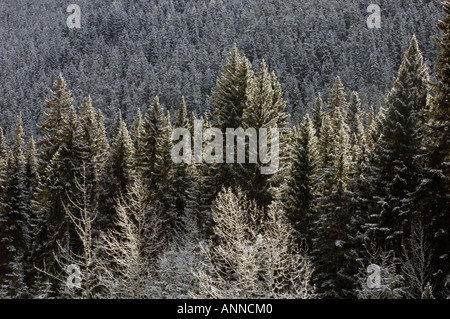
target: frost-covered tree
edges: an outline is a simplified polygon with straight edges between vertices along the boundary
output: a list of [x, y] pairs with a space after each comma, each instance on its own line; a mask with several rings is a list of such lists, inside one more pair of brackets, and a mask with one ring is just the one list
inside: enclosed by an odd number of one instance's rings
[[119, 111], [116, 122], [113, 136], [112, 137], [108, 154], [104, 167], [100, 182], [99, 199], [98, 205], [99, 212], [99, 216], [96, 222], [97, 227], [104, 230], [114, 226], [114, 217], [116, 213], [114, 207], [115, 199], [122, 194], [126, 194], [128, 186], [132, 184], [135, 173], [134, 160], [135, 150], [126, 125], [121, 116], [121, 112]]
[[429, 282], [431, 272], [430, 263], [431, 253], [428, 240], [425, 236], [424, 227], [421, 220], [417, 218], [411, 226], [410, 236], [404, 242], [402, 247], [401, 264], [401, 271], [405, 280], [405, 284], [407, 285], [406, 294], [407, 297], [413, 299], [417, 299], [421, 297], [424, 290]]
[[316, 137], [319, 138], [323, 119], [324, 115], [324, 110], [323, 101], [320, 93], [318, 93], [317, 97], [316, 97], [312, 111], [312, 117], [311, 117], [316, 133]]
[[450, 276], [450, 233], [446, 225], [450, 225], [450, 214], [448, 213], [450, 188], [450, 147], [449, 143], [450, 137], [450, 104], [449, 100], [450, 92], [449, 68], [450, 62], [450, 1], [443, 1], [442, 6], [446, 17], [438, 22], [437, 27], [441, 32], [441, 36], [435, 39], [441, 50], [437, 57], [435, 65], [436, 75], [436, 81], [431, 85], [433, 96], [430, 97], [429, 106], [425, 113], [425, 130], [422, 144], [426, 152], [422, 164], [421, 181], [414, 195], [415, 199], [414, 205], [422, 216], [426, 234], [433, 253], [431, 259], [431, 267], [433, 286], [435, 295], [445, 297], [444, 291], [448, 288]]
[[347, 97], [344, 86], [339, 76], [337, 76], [333, 85], [330, 91], [327, 102], [327, 109], [330, 117], [334, 117], [335, 111], [338, 108], [340, 108], [343, 114], [344, 118], [347, 114], [348, 106]]
[[[239, 54], [236, 43], [234, 44], [220, 75], [217, 79], [216, 84], [211, 93], [210, 100], [210, 104], [212, 109], [211, 120], [211, 125], [219, 129], [225, 134], [227, 128], [236, 129], [243, 126], [243, 116], [248, 96], [248, 88], [253, 77], [253, 72], [250, 62], [246, 57]], [[219, 193], [222, 187], [226, 187], [235, 186], [238, 181], [236, 182], [238, 166], [232, 163], [216, 163], [213, 170], [215, 185], [215, 194]], [[223, 158], [226, 159], [226, 142], [223, 138]]]
[[318, 172], [318, 142], [315, 129], [309, 115], [306, 115], [304, 122], [298, 129], [294, 128], [292, 140], [290, 144], [290, 152], [288, 173], [278, 191], [276, 198], [286, 214], [296, 232], [298, 237], [308, 241], [308, 246], [311, 246], [311, 238], [314, 234], [310, 232], [314, 215], [314, 209], [313, 205], [316, 194], [317, 196]]
[[393, 250], [397, 255], [401, 254], [401, 239], [407, 237], [409, 232], [413, 213], [410, 194], [416, 187], [418, 183], [419, 164], [417, 158], [421, 141], [421, 134], [417, 126], [420, 113], [425, 110], [428, 93], [428, 85], [429, 75], [418, 45], [417, 39], [414, 35], [395, 79], [393, 88], [388, 95], [386, 101], [386, 110], [379, 115], [380, 121], [376, 127], [377, 137], [374, 142], [369, 158], [369, 164], [373, 169], [373, 179], [374, 191], [369, 199], [376, 202], [369, 215], [371, 216], [369, 232], [373, 232], [369, 236], [388, 251]]
[[238, 190], [236, 194], [230, 189], [225, 189], [218, 194], [213, 212], [215, 239], [201, 244], [201, 254], [199, 263], [194, 274], [199, 282], [199, 293], [194, 297], [209, 298], [309, 298], [313, 295], [310, 283], [311, 272], [310, 263], [296, 245], [290, 225], [283, 212], [275, 205], [271, 205], [265, 214], [259, 212], [255, 202], [247, 200], [244, 194]]
[[[239, 165], [236, 171], [238, 185], [249, 198], [256, 200], [259, 205], [264, 206], [269, 205], [273, 198], [270, 193], [270, 187], [279, 185], [277, 178], [281, 175], [284, 170], [287, 153], [287, 144], [288, 134], [287, 124], [288, 116], [285, 112], [286, 106], [286, 102], [283, 98], [283, 92], [281, 86], [274, 72], [270, 72], [270, 74], [264, 59], [261, 63], [258, 76], [254, 77], [247, 88], [247, 94], [242, 122], [244, 129], [251, 128], [256, 130], [259, 139], [261, 134], [260, 129], [267, 129], [267, 148], [258, 141], [258, 156], [257, 163], [246, 163]], [[265, 166], [275, 163], [263, 163], [261, 156], [264, 151], [272, 153], [275, 147], [278, 147], [278, 154], [270, 154], [271, 156], [275, 155], [279, 157], [277, 171], [270, 174], [264, 174], [260, 169]], [[277, 129], [279, 135], [277, 145], [271, 145], [272, 140], [271, 129]]]
[[[76, 177], [80, 173], [83, 157], [83, 145], [81, 141], [81, 130], [77, 115], [73, 106], [69, 106], [65, 116], [55, 110], [63, 110], [57, 102], [51, 109], [48, 114], [59, 114], [53, 121], [50, 115], [44, 123], [58, 123], [58, 119], [62, 122], [57, 130], [49, 126], [45, 126], [46, 135], [41, 144], [39, 182], [35, 194], [33, 206], [38, 218], [33, 245], [33, 260], [38, 268], [43, 268], [44, 262], [50, 273], [57, 273], [62, 271], [55, 262], [54, 253], [57, 253], [57, 243], [66, 240], [70, 243], [72, 249], [76, 252], [81, 248], [80, 244], [69, 219], [64, 212], [64, 206], [69, 204], [69, 198], [76, 201], [80, 195], [75, 185]], [[51, 154], [51, 158], [47, 162], [46, 157]], [[58, 287], [53, 287], [56, 292]], [[59, 95], [63, 93], [57, 91]], [[67, 102], [67, 98], [62, 101]], [[53, 153], [53, 148], [57, 149]]]
[[0, 196], [0, 269], [2, 269], [2, 275], [0, 281], [0, 285], [4, 286], [7, 294], [11, 297], [18, 298], [22, 298], [29, 297], [25, 276], [30, 272], [29, 256], [31, 241], [31, 232], [29, 202], [28, 190], [26, 186], [24, 144], [24, 134], [21, 115], [17, 118], [14, 134], [13, 142], [10, 148], [5, 175]]
[[[403, 276], [398, 272], [398, 262], [391, 253], [372, 247], [368, 247], [367, 252], [369, 256], [367, 265], [362, 264], [358, 276], [358, 286], [356, 289], [357, 298], [362, 299], [400, 299], [404, 298], [406, 289]], [[370, 265], [374, 265], [379, 267], [379, 286], [368, 286], [368, 281], [372, 280], [372, 276], [378, 275], [372, 269], [372, 273], [367, 272], [367, 267]], [[371, 284], [376, 284], [376, 278], [373, 283]]]
[[170, 192], [170, 172], [172, 164], [171, 155], [171, 143], [170, 139], [172, 130], [169, 113], [165, 114], [165, 110], [160, 103], [157, 95], [153, 100], [146, 113], [143, 120], [143, 131], [138, 142], [138, 146], [136, 150], [136, 172], [142, 176], [144, 185], [150, 190], [153, 201], [159, 205], [163, 211], [167, 215], [165, 219], [168, 230], [174, 226], [175, 218], [170, 209], [171, 203]]
[[198, 293], [199, 283], [194, 274], [198, 263], [200, 252], [199, 242], [202, 240], [197, 223], [196, 217], [192, 214], [188, 213], [183, 218], [184, 228], [184, 232], [180, 232], [164, 251], [158, 258], [154, 285], [155, 287], [154, 298], [180, 299], [185, 299]]
[[[72, 249], [66, 237], [63, 241], [57, 241], [57, 251], [54, 255], [57, 263], [63, 271], [56, 274], [44, 264], [42, 268], [37, 268], [38, 274], [38, 278], [43, 275], [49, 277], [58, 282], [60, 287], [59, 296], [89, 299], [95, 297], [95, 293], [99, 292], [99, 285], [104, 284], [97, 281], [96, 272], [98, 269], [98, 261], [94, 241], [93, 223], [96, 217], [96, 207], [90, 197], [92, 185], [88, 182], [88, 172], [85, 165], [83, 162], [80, 174], [80, 179], [76, 178], [75, 185], [80, 194], [80, 198], [76, 202], [70, 198], [67, 205], [64, 206], [64, 211], [70, 221], [81, 244], [81, 249], [77, 252]], [[35, 294], [40, 295], [46, 294], [46, 283], [40, 279], [41, 286], [36, 287]]]
[[115, 228], [102, 233], [100, 249], [107, 255], [106, 260], [98, 267], [102, 277], [100, 281], [106, 290], [106, 296], [110, 298], [129, 298], [138, 299], [151, 297], [155, 291], [153, 285], [157, 256], [162, 247], [163, 225], [161, 210], [149, 200], [149, 193], [140, 177], [136, 177], [133, 183], [128, 188], [127, 195], [118, 195], [116, 205], [116, 211]]

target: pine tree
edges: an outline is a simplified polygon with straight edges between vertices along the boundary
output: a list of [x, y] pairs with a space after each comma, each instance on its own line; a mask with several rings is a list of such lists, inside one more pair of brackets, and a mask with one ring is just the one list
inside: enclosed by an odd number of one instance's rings
[[[33, 231], [38, 223], [38, 217], [34, 209], [33, 204], [35, 199], [36, 189], [38, 185], [39, 178], [38, 171], [39, 166], [38, 165], [37, 151], [35, 143], [33, 136], [31, 136], [26, 146], [24, 151], [25, 163], [25, 176], [24, 183], [26, 190], [25, 211], [28, 215], [29, 220], [28, 220], [30, 235], [33, 239]], [[34, 281], [33, 278], [35, 274], [35, 269], [31, 267], [26, 272], [26, 283], [31, 287], [31, 291], [35, 292], [34, 291], [32, 286]], [[28, 265], [32, 265], [32, 254], [28, 252], [27, 257], [27, 261]], [[31, 242], [30, 244], [30, 250], [31, 248]]]
[[363, 139], [364, 129], [362, 121], [363, 120], [363, 116], [361, 108], [361, 101], [358, 93], [354, 91], [351, 93], [346, 121], [347, 125], [349, 126], [350, 142], [352, 146], [361, 146]]
[[67, 90], [66, 83], [61, 74], [59, 74], [56, 80], [53, 84], [53, 88], [50, 92], [51, 98], [45, 100], [45, 110], [44, 112], [45, 118], [38, 127], [43, 134], [40, 141], [39, 146], [40, 154], [39, 159], [41, 168], [40, 171], [42, 172], [54, 154], [58, 149], [61, 142], [61, 130], [66, 124], [69, 111], [72, 106], [73, 100], [70, 91]]
[[[207, 237], [211, 236], [213, 231], [212, 227], [211, 210], [211, 205], [214, 201], [215, 191], [214, 171], [215, 167], [207, 163], [203, 162], [190, 166], [190, 174], [192, 177], [192, 191], [190, 192], [189, 201], [187, 206], [194, 219], [197, 221], [197, 226], [201, 234]], [[198, 120], [203, 131], [211, 127], [207, 113]], [[190, 118], [191, 135], [193, 136], [194, 122], [197, 118], [192, 114]], [[202, 140], [202, 148], [205, 147], [206, 142]]]
[[420, 134], [417, 126], [420, 112], [425, 109], [428, 91], [428, 72], [419, 49], [417, 40], [414, 35], [405, 54], [392, 90], [388, 95], [386, 101], [386, 110], [382, 110], [379, 116], [379, 123], [375, 123], [378, 137], [374, 141], [373, 149], [369, 155], [370, 165], [373, 169], [374, 192], [371, 197], [376, 203], [370, 213], [371, 219], [368, 223], [377, 225], [370, 228], [368, 236], [387, 251], [393, 251], [398, 256], [400, 252], [401, 240], [408, 235], [412, 214], [410, 194], [417, 187], [419, 168], [417, 158], [420, 145]]
[[13, 143], [10, 149], [3, 188], [0, 200], [0, 263], [0, 268], [3, 276], [0, 285], [5, 285], [9, 296], [16, 298], [23, 298], [28, 296], [27, 287], [25, 281], [25, 274], [31, 268], [28, 262], [28, 256], [31, 240], [31, 232], [29, 222], [29, 211], [27, 205], [28, 195], [25, 180], [24, 131], [23, 133], [21, 114], [17, 119], [14, 135]]
[[239, 128], [242, 124], [242, 118], [245, 106], [248, 83], [253, 76], [250, 63], [247, 58], [240, 55], [237, 48], [236, 44], [234, 44], [220, 76], [216, 82], [216, 86], [213, 90], [210, 99], [210, 103], [213, 110], [212, 117], [212, 124], [220, 128], [224, 133], [226, 128]]
[[141, 139], [141, 135], [143, 131], [143, 121], [141, 112], [139, 108], [137, 110], [136, 116], [131, 127], [130, 132], [133, 143], [136, 150], [138, 149], [139, 141]]

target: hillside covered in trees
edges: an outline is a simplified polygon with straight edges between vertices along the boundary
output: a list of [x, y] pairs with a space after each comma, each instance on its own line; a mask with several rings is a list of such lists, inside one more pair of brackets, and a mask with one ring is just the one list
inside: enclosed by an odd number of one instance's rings
[[[82, 27], [71, 29], [66, 26], [66, 2], [0, 1], [0, 19], [6, 26], [1, 28], [0, 88], [0, 298], [450, 298], [450, 1], [381, 1], [381, 28], [369, 29], [366, 24], [368, 3], [357, 1], [258, 1], [254, 0], [206, 1], [134, 1], [80, 1]], [[271, 129], [269, 149], [264, 149], [262, 139], [232, 138], [250, 150], [254, 142], [266, 155], [240, 154], [237, 146], [232, 148], [211, 131], [225, 134], [230, 129]], [[277, 170], [268, 174], [262, 169], [277, 149]], [[183, 145], [183, 160], [174, 161], [175, 145]], [[374, 285], [370, 285], [368, 266], [376, 267]], [[180, 137], [179, 131], [193, 137], [194, 145]], [[212, 156], [197, 157], [199, 150]], [[276, 130], [279, 144], [273, 143]]]

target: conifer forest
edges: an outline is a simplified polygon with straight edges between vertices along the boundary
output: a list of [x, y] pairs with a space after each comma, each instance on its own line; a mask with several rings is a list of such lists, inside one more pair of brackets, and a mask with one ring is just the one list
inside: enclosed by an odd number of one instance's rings
[[286, 299], [450, 299], [450, 0], [349, 0], [341, 1], [319, 0], [72, 0], [2, 0], [0, 10], [0, 299]]

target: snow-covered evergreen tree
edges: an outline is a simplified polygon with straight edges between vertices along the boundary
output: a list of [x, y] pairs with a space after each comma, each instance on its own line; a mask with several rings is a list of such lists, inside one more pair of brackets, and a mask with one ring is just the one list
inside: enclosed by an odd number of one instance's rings
[[320, 93], [318, 93], [317, 97], [316, 97], [312, 111], [312, 120], [316, 133], [316, 137], [319, 138], [323, 119], [324, 115], [324, 110], [323, 101]]
[[270, 129], [273, 128], [277, 129], [279, 134], [278, 143], [279, 154], [274, 154], [279, 157], [279, 161], [277, 171], [273, 174], [263, 174], [260, 167], [274, 163], [263, 163], [261, 160], [261, 152], [263, 148], [258, 140], [258, 161], [254, 164], [250, 163], [240, 164], [236, 170], [237, 185], [246, 193], [248, 197], [256, 200], [259, 205], [264, 206], [269, 205], [273, 198], [270, 192], [270, 188], [279, 185], [278, 177], [282, 175], [285, 167], [285, 161], [287, 154], [287, 141], [288, 135], [287, 122], [288, 116], [285, 112], [286, 107], [286, 103], [283, 98], [283, 93], [280, 85], [274, 72], [269, 73], [268, 69], [264, 60], [261, 63], [258, 76], [254, 77], [247, 88], [247, 93], [242, 122], [244, 129], [251, 128], [255, 129], [260, 139], [260, 134], [259, 129], [267, 129], [267, 151], [271, 153], [276, 145], [270, 145], [272, 138]]
[[410, 229], [413, 212], [411, 205], [410, 193], [415, 190], [418, 183], [419, 164], [417, 158], [421, 141], [421, 136], [417, 126], [419, 115], [425, 108], [428, 94], [428, 85], [429, 75], [418, 45], [417, 38], [413, 36], [398, 73], [394, 81], [394, 85], [386, 100], [386, 110], [379, 115], [380, 119], [379, 123], [376, 127], [378, 138], [374, 139], [373, 149], [369, 155], [370, 165], [373, 169], [373, 179], [374, 191], [369, 199], [376, 202], [369, 214], [371, 218], [369, 222], [372, 226], [369, 230], [369, 236], [387, 251], [393, 250], [398, 256], [401, 251], [401, 239], [407, 237]]
[[3, 188], [0, 198], [0, 254], [1, 256], [0, 269], [2, 269], [2, 277], [0, 284], [5, 287], [7, 295], [14, 298], [22, 298], [29, 297], [25, 276], [30, 269], [29, 258], [31, 239], [31, 233], [29, 215], [28, 190], [25, 184], [24, 134], [21, 115], [19, 115], [16, 122], [13, 143], [10, 148], [8, 158]]
[[[212, 91], [210, 99], [210, 104], [212, 108], [211, 123], [212, 126], [218, 128], [225, 134], [227, 128], [236, 129], [243, 126], [243, 116], [247, 101], [248, 95], [248, 88], [253, 77], [253, 73], [250, 62], [246, 57], [239, 54], [236, 44], [234, 44], [220, 75], [217, 79], [216, 84]], [[226, 187], [235, 186], [238, 182], [236, 182], [238, 166], [232, 163], [216, 163], [212, 172], [215, 183], [215, 194], [219, 193], [222, 187]], [[224, 138], [223, 158], [226, 159], [226, 142]]]
[[132, 184], [135, 173], [134, 158], [135, 154], [135, 150], [126, 125], [121, 116], [120, 110], [117, 116], [114, 133], [111, 140], [108, 156], [106, 160], [100, 182], [99, 199], [98, 205], [99, 215], [96, 221], [96, 226], [103, 230], [113, 227], [114, 223], [114, 218], [116, 214], [114, 207], [115, 199], [122, 194], [126, 194], [128, 186]]
[[430, 248], [433, 252], [431, 259], [431, 268], [434, 292], [436, 296], [446, 297], [444, 291], [449, 289], [450, 267], [450, 232], [446, 226], [450, 224], [450, 215], [448, 211], [450, 204], [449, 196], [450, 192], [450, 147], [449, 143], [450, 137], [450, 104], [449, 100], [450, 92], [449, 68], [450, 62], [450, 2], [446, 0], [441, 3], [446, 16], [436, 25], [441, 32], [440, 37], [434, 37], [441, 50], [437, 57], [435, 65], [436, 75], [436, 81], [432, 83], [431, 88], [434, 95], [430, 97], [428, 109], [424, 112], [425, 124], [424, 136], [422, 144], [427, 153], [423, 157], [422, 165], [421, 180], [415, 193], [413, 194], [415, 198], [414, 205], [422, 217], [426, 235], [431, 246]]
[[313, 124], [309, 116], [310, 115], [306, 115], [304, 122], [298, 129], [294, 128], [293, 136], [291, 141], [288, 173], [279, 189], [276, 198], [285, 211], [288, 218], [293, 225], [298, 237], [307, 241], [308, 247], [311, 247], [311, 237], [315, 234], [310, 232], [314, 215], [314, 210], [313, 203], [317, 194], [318, 174], [318, 142]]

